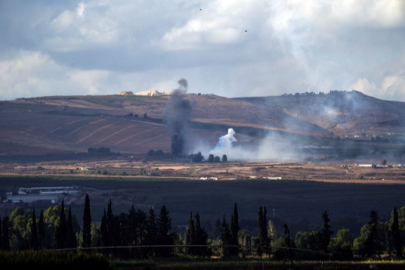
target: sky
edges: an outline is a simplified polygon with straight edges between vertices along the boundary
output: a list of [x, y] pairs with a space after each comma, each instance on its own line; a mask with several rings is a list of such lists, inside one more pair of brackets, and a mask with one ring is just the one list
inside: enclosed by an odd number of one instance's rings
[[328, 92], [332, 90], [356, 90], [383, 99], [405, 101], [405, 0], [279, 0], [227, 0], [209, 1], [175, 0], [167, 1], [145, 0], [114, 0], [64, 1], [42, 0], [33, 1], [15, 0], [0, 0], [0, 101], [24, 97], [55, 95], [92, 95], [115, 94], [121, 91], [138, 91], [154, 89], [163, 92], [169, 92], [177, 87], [177, 81], [181, 78], [187, 79], [191, 93], [210, 93], [228, 97], [281, 95], [285, 93], [308, 92]]

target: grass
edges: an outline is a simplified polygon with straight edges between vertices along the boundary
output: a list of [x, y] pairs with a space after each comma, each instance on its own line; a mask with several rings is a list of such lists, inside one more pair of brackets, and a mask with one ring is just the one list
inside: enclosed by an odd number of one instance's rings
[[[132, 267], [148, 269], [148, 268], [171, 269], [285, 269], [291, 266], [291, 261], [286, 261], [284, 267], [284, 261], [278, 261], [263, 259], [241, 259], [235, 260], [213, 259], [203, 259], [179, 257], [178, 258], [135, 261], [120, 261], [118, 260], [110, 262], [114, 267], [122, 269]], [[318, 268], [341, 269], [370, 269], [373, 264], [380, 269], [403, 269], [405, 261], [381, 261], [369, 260], [367, 261], [293, 261], [295, 269], [314, 269]]]

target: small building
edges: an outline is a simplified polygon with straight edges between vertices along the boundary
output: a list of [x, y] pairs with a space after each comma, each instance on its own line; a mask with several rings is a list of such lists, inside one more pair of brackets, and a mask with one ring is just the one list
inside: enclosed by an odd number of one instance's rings
[[374, 164], [360, 164], [357, 166], [361, 167], [366, 168], [376, 168], [376, 165]]
[[134, 94], [132, 91], [122, 91], [118, 93], [118, 95], [125, 96], [135, 95]]
[[282, 177], [265, 177], [265, 179], [272, 180], [282, 180]]
[[164, 94], [156, 90], [143, 90], [145, 91], [140, 91], [136, 93], [135, 94], [135, 95], [140, 96], [161, 96]]

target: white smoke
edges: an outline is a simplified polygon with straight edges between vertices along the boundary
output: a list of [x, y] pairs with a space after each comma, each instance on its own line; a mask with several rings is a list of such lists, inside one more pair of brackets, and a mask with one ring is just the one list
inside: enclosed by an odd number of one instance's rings
[[236, 133], [233, 128], [229, 128], [228, 133], [220, 137], [216, 145], [213, 147], [205, 141], [199, 141], [194, 143], [194, 148], [191, 153], [201, 152], [206, 159], [210, 153], [212, 155], [222, 157], [225, 153], [229, 161], [284, 161], [299, 160], [303, 158], [298, 156], [297, 148], [291, 140], [285, 138], [281, 135], [275, 134], [271, 134], [260, 140], [256, 140], [256, 143], [250, 144], [252, 143], [238, 145], [238, 141], [235, 137]]
[[235, 131], [231, 128], [229, 128], [227, 134], [220, 137], [218, 142], [214, 149], [214, 151], [224, 150], [228, 150], [232, 148], [233, 147], [233, 143], [237, 142], [237, 139], [233, 136], [236, 134]]

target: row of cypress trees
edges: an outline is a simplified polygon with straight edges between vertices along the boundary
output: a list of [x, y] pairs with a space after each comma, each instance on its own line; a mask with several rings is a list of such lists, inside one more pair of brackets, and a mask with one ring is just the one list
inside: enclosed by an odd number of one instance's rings
[[[112, 203], [110, 199], [99, 226], [92, 224], [90, 201], [88, 194], [85, 198], [83, 217], [83, 227], [80, 234], [76, 234], [73, 227], [73, 220], [71, 208], [65, 209], [64, 200], [62, 202], [57, 223], [53, 235], [53, 248], [58, 249], [76, 248], [80, 242], [82, 248], [121, 246], [143, 246], [142, 249], [136, 249], [126, 253], [120, 252], [126, 256], [143, 258], [155, 256], [164, 257], [170, 257], [173, 253], [173, 248], [156, 248], [152, 247], [144, 248], [146, 246], [181, 244], [178, 236], [172, 232], [170, 213], [165, 206], [162, 206], [157, 217], [153, 208], [147, 213], [141, 210], [136, 210], [133, 205], [127, 213], [113, 214]], [[228, 223], [224, 214], [222, 222], [216, 221], [221, 231], [220, 239], [223, 247], [222, 251], [224, 257], [237, 257], [240, 253], [240, 244], [257, 246], [257, 255], [274, 253], [275, 242], [279, 240], [272, 233], [272, 223], [267, 221], [267, 208], [261, 205], [258, 210], [257, 226], [258, 234], [251, 242], [251, 236], [240, 230], [238, 208], [235, 202], [233, 212]], [[331, 239], [333, 232], [331, 228], [328, 214], [326, 211], [322, 214], [323, 226], [320, 231], [313, 233], [298, 232], [295, 241], [291, 239], [287, 225], [284, 225], [284, 236], [282, 247], [300, 247], [327, 254], [331, 249], [331, 244], [335, 244], [339, 240]], [[198, 212], [194, 215], [190, 212], [189, 224], [184, 243], [188, 246], [187, 253], [194, 256], [204, 257], [212, 255], [209, 248], [205, 246], [208, 241], [208, 234], [201, 225], [200, 216]], [[375, 211], [371, 211], [370, 216], [366, 229], [362, 230], [362, 236], [353, 242], [362, 240], [359, 254], [370, 257], [381, 252], [381, 224]], [[37, 220], [34, 208], [30, 214], [29, 230], [30, 232], [25, 246], [32, 249], [42, 249], [50, 246], [45, 244], [45, 229], [44, 214], [42, 210]], [[388, 248], [392, 250], [399, 259], [402, 255], [401, 229], [400, 231], [398, 212], [395, 207], [391, 217], [392, 221], [387, 229]], [[4, 250], [10, 249], [10, 226], [8, 217], [3, 217], [0, 221], [0, 248]], [[344, 250], [333, 251], [344, 254]], [[306, 239], [304, 244], [300, 239]]]

